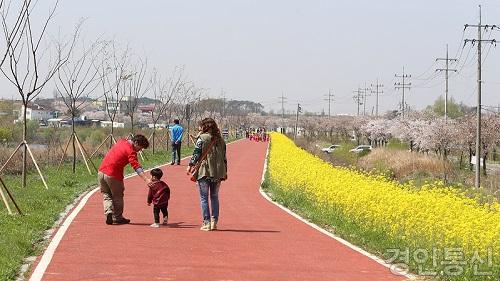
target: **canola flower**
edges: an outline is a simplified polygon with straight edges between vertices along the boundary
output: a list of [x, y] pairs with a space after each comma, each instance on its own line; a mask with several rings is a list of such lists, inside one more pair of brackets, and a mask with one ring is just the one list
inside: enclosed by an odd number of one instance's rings
[[[497, 262], [500, 257], [500, 206], [498, 202], [483, 205], [465, 196], [456, 189], [446, 187], [441, 183], [430, 183], [417, 190], [409, 184], [403, 185], [380, 176], [365, 174], [345, 168], [338, 168], [299, 148], [284, 135], [273, 132], [269, 157], [269, 176], [271, 181], [287, 192], [302, 191], [310, 199], [322, 206], [336, 210], [345, 218], [361, 224], [366, 228], [378, 230], [388, 236], [404, 242], [411, 247], [443, 248], [448, 247], [459, 247], [468, 256], [475, 252], [483, 253], [492, 252]], [[494, 267], [499, 267], [496, 262]]]

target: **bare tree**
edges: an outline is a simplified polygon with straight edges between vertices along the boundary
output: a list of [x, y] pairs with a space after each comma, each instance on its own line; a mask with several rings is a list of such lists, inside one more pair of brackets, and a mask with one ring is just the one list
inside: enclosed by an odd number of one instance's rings
[[[193, 116], [196, 111], [195, 109], [197, 102], [201, 99], [204, 89], [196, 87], [192, 81], [187, 83], [183, 84], [178, 96], [178, 100], [179, 101], [175, 102], [176, 106], [176, 114], [179, 118], [182, 123], [187, 123], [186, 126], [188, 138], [190, 134], [191, 120], [193, 120]], [[189, 138], [187, 144], [189, 147]]]
[[114, 135], [114, 123], [119, 112], [121, 103], [125, 94], [123, 90], [122, 83], [132, 78], [132, 73], [127, 72], [127, 67], [129, 62], [130, 52], [128, 47], [120, 51], [115, 41], [112, 41], [107, 43], [103, 53], [102, 63], [95, 67], [99, 70], [100, 84], [102, 88], [102, 96], [104, 99], [104, 104], [106, 113], [111, 123], [110, 133], [99, 147], [92, 153], [91, 158], [107, 140], [110, 139], [110, 148], [115, 140]]
[[184, 82], [183, 79], [183, 74], [182, 70], [177, 68], [169, 79], [163, 80], [156, 70], [153, 72], [152, 79], [152, 91], [154, 102], [154, 107], [151, 113], [153, 124], [153, 131], [150, 137], [152, 144], [152, 149], [153, 155], [155, 152], [155, 146], [156, 128], [160, 118], [165, 116], [169, 108], [182, 87]]
[[[36, 1], [26, 0], [20, 2], [2, 2], [2, 7], [0, 13], [2, 22], [3, 38], [7, 50], [0, 63], [0, 70], [4, 77], [15, 87], [21, 98], [24, 109], [22, 113], [23, 127], [23, 140], [14, 153], [23, 146], [22, 187], [26, 186], [27, 151], [31, 153], [27, 144], [27, 129], [26, 114], [29, 103], [39, 95], [45, 86], [68, 60], [76, 40], [80, 25], [78, 25], [72, 38], [69, 40], [64, 39], [44, 48], [47, 29], [54, 16], [59, 1], [56, 1], [53, 7], [41, 25], [42, 26], [39, 30], [35, 30], [36, 25], [32, 22], [32, 13], [34, 12]], [[55, 49], [55, 57], [50, 56], [51, 46]], [[46, 183], [39, 169], [38, 170], [44, 183]], [[45, 65], [48, 67], [42, 69], [40, 65]], [[35, 161], [36, 168], [38, 166]]]
[[92, 93], [94, 93], [100, 82], [99, 68], [94, 67], [99, 64], [98, 60], [100, 54], [103, 50], [103, 42], [99, 41], [94, 42], [87, 48], [83, 40], [81, 40], [81, 51], [77, 54], [75, 51], [72, 55], [70, 60], [62, 67], [58, 71], [56, 86], [57, 93], [62, 99], [68, 109], [67, 113], [71, 116], [72, 124], [72, 133], [69, 139], [60, 162], [63, 160], [70, 142], [72, 143], [73, 155], [73, 174], [76, 170], [76, 149], [75, 142], [79, 146], [81, 153], [89, 172], [91, 172], [86, 159], [86, 153], [75, 131], [75, 118], [79, 116], [82, 109], [86, 106]]
[[146, 74], [147, 70], [147, 60], [143, 60], [139, 58], [138, 62], [133, 66], [130, 79], [123, 83], [123, 90], [125, 94], [125, 115], [130, 116], [131, 126], [131, 134], [134, 135], [134, 120], [135, 114], [137, 110], [140, 99], [145, 96], [147, 92], [151, 89], [151, 81], [145, 81]]

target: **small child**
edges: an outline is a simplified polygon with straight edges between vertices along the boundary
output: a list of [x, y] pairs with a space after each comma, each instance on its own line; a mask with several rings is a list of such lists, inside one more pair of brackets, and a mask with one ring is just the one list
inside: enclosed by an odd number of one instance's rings
[[150, 171], [152, 182], [149, 186], [149, 191], [147, 201], [149, 207], [153, 202], [154, 223], [149, 226], [156, 228], [160, 226], [159, 221], [160, 221], [159, 216], [161, 210], [163, 217], [163, 225], [167, 225], [168, 221], [168, 201], [170, 198], [170, 188], [165, 182], [161, 180], [163, 173], [161, 169], [156, 168]]

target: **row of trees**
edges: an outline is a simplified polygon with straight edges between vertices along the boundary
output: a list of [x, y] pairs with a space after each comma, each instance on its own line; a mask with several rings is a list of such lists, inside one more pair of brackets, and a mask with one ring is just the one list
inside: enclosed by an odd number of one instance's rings
[[[476, 132], [476, 116], [468, 115], [458, 118], [445, 120], [444, 118], [434, 115], [430, 115], [425, 110], [421, 112], [413, 112], [405, 118], [382, 118], [343, 116], [328, 117], [324, 116], [300, 116], [298, 125], [305, 137], [314, 138], [324, 137], [332, 142], [342, 140], [355, 140], [359, 143], [364, 142], [374, 146], [382, 146], [387, 144], [391, 139], [395, 138], [407, 144], [410, 151], [425, 153], [432, 152], [446, 159], [452, 154], [461, 160], [468, 158], [469, 164], [475, 152]], [[488, 114], [482, 117], [481, 157], [483, 161], [483, 173], [486, 174], [486, 160], [490, 158], [496, 160], [497, 149], [500, 145], [500, 116], [495, 114]], [[256, 116], [251, 119], [252, 123], [274, 128], [283, 127], [293, 128], [296, 122], [295, 118], [282, 118], [278, 116]]]

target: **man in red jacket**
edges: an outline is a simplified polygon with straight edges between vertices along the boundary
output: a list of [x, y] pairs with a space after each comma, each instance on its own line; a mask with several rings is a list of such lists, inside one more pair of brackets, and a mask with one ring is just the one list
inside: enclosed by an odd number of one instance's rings
[[114, 223], [117, 224], [125, 224], [130, 223], [130, 220], [123, 217], [124, 199], [124, 168], [129, 163], [136, 172], [146, 183], [150, 183], [151, 179], [146, 176], [137, 158], [137, 154], [140, 150], [149, 148], [149, 142], [145, 136], [138, 134], [130, 140], [121, 139], [108, 151], [99, 168], [98, 179], [103, 200], [104, 210], [106, 217], [106, 224], [110, 225]]

